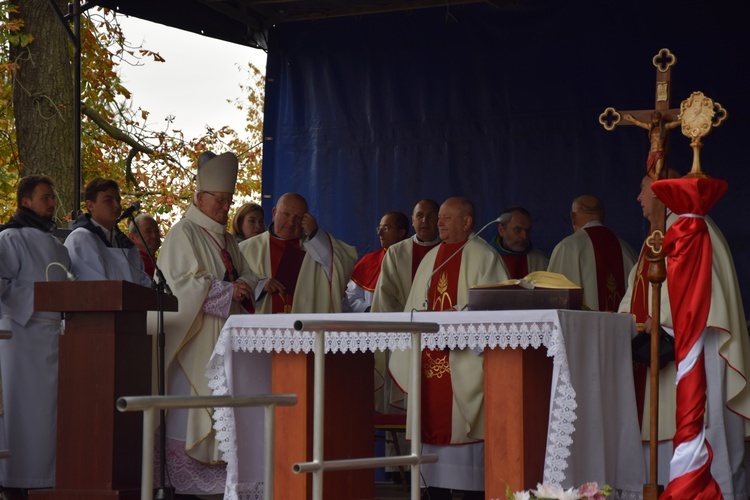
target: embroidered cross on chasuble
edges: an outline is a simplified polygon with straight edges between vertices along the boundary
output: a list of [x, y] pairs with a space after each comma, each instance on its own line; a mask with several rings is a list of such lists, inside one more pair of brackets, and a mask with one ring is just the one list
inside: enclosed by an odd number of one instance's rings
[[[422, 439], [424, 443], [436, 445], [446, 445], [451, 444], [453, 395], [451, 373], [449, 358], [450, 349], [436, 350], [424, 349], [422, 353], [422, 400]], [[464, 242], [452, 244], [442, 243], [439, 247], [433, 270], [446, 263], [431, 279], [428, 295], [430, 310], [439, 311], [452, 309], [457, 302], [457, 292], [461, 265], [462, 251], [456, 254], [450, 261], [446, 261]]]
[[300, 270], [306, 254], [301, 248], [299, 240], [285, 240], [272, 236], [270, 237], [270, 252], [272, 276], [284, 285], [285, 289], [284, 293], [277, 293], [272, 295], [272, 314], [285, 313], [292, 313], [293, 299]]

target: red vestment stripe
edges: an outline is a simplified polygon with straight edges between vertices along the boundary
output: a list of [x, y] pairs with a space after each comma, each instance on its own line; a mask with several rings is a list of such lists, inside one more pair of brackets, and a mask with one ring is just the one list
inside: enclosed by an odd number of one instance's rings
[[291, 312], [295, 287], [303, 259], [292, 258], [290, 259], [284, 259], [284, 255], [289, 255], [287, 248], [295, 253], [302, 252], [299, 240], [285, 240], [271, 236], [270, 239], [270, 255], [272, 276], [277, 279], [280, 274], [291, 277], [294, 283], [283, 283], [286, 287], [285, 293], [277, 293], [272, 295], [272, 314]]
[[599, 304], [598, 310], [616, 312], [625, 291], [625, 279], [622, 252], [619, 240], [613, 232], [604, 226], [585, 227], [584, 229], [593, 243], [596, 265], [598, 300]]
[[381, 265], [386, 253], [386, 248], [381, 249], [371, 252], [363, 256], [356, 264], [352, 272], [351, 280], [365, 290], [373, 292], [381, 271]]
[[433, 248], [438, 245], [420, 245], [415, 242], [412, 242], [412, 259], [411, 276], [412, 281], [420, 264], [425, 255]]
[[514, 279], [519, 279], [523, 278], [529, 274], [528, 269], [528, 259], [526, 254], [500, 254], [509, 272], [509, 278]]
[[[422, 351], [422, 401], [422, 439], [424, 443], [436, 445], [447, 445], [451, 443], [453, 397], [451, 373], [449, 360], [450, 349]], [[432, 278], [429, 289], [429, 302], [431, 311], [449, 310], [456, 304], [462, 252], [460, 252], [447, 261], [464, 242], [452, 244], [441, 244], [432, 270], [439, 268], [440, 264], [446, 263]]]

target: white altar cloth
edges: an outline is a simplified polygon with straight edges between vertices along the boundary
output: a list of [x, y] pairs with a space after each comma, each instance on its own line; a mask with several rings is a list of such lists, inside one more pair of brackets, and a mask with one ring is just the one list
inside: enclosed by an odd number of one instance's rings
[[[523, 311], [491, 311], [262, 315], [235, 315], [227, 320], [207, 367], [207, 376], [214, 394], [253, 394], [253, 389], [269, 387], [267, 381], [236, 380], [236, 367], [249, 354], [254, 355], [257, 362], [264, 352], [313, 352], [313, 332], [294, 332], [294, 321], [299, 320], [393, 321], [437, 322], [441, 327], [438, 333], [422, 335], [422, 348], [544, 348], [554, 363], [544, 475], [544, 482], [560, 484], [567, 489], [593, 480], [628, 492], [639, 492], [646, 477], [634, 396], [629, 340], [636, 331], [631, 315], [593, 312], [552, 310], [527, 310]], [[243, 460], [243, 443], [238, 444], [234, 411], [229, 408], [217, 408], [214, 414], [217, 432], [227, 465], [226, 499], [242, 498], [243, 486], [262, 480], [262, 469], [249, 459]], [[325, 353], [404, 349], [411, 346], [410, 333], [350, 333], [326, 332]], [[489, 415], [485, 421], [491, 426]]]

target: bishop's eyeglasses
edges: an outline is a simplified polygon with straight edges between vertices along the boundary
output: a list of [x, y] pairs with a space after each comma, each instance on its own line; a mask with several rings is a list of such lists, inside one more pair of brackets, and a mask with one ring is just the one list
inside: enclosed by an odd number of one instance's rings
[[219, 196], [215, 193], [208, 191], [203, 191], [203, 193], [207, 194], [215, 198], [216, 202], [220, 205], [222, 206], [226, 205], [228, 208], [232, 206], [233, 202], [233, 197], [226, 198]]

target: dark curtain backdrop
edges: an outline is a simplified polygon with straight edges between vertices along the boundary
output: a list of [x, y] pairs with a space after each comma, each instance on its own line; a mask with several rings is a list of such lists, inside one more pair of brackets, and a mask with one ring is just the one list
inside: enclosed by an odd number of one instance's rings
[[[748, 309], [750, 289], [750, 225], [747, 221], [750, 174], [746, 157], [750, 138], [750, 7], [747, 2], [631, 1], [519, 1], [516, 7], [500, 8], [482, 4], [278, 25], [269, 31], [264, 144], [263, 201], [268, 214], [282, 193], [293, 190], [305, 196], [321, 227], [358, 248], [360, 255], [379, 247], [374, 229], [383, 213], [394, 209], [409, 214], [417, 200], [426, 196], [441, 202], [449, 196], [468, 196], [477, 205], [477, 229], [499, 215], [504, 207], [519, 204], [532, 211], [534, 244], [549, 255], [557, 242], [571, 232], [569, 213], [572, 198], [587, 192], [601, 197], [607, 206], [607, 224], [638, 251], [648, 227], [636, 200], [648, 150], [647, 131], [626, 125], [608, 133], [598, 122], [598, 115], [609, 105], [621, 110], [649, 109], [654, 106], [655, 70], [650, 60], [664, 46], [676, 54], [671, 105], [676, 108], [697, 89], [724, 105], [730, 117], [706, 138], [701, 157], [705, 172], [729, 182], [729, 190], [711, 212], [731, 245]], [[689, 142], [677, 128], [671, 133], [669, 165], [685, 173], [693, 160]], [[481, 235], [487, 239], [497, 232], [494, 224]]]

